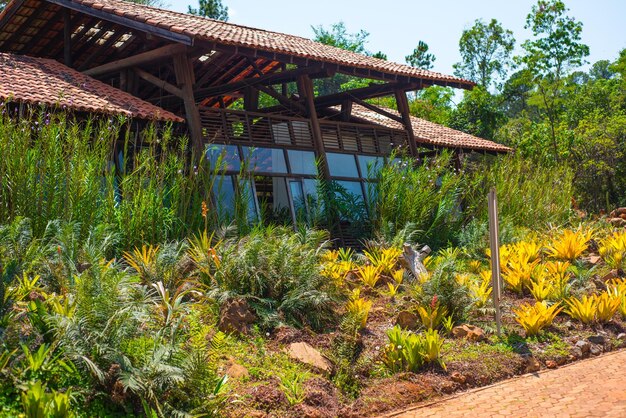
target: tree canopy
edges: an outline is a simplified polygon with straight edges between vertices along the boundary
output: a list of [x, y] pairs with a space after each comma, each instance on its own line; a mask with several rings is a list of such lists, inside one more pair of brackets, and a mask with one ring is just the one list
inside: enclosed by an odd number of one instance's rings
[[428, 53], [429, 47], [426, 43], [420, 40], [417, 46], [411, 54], [405, 57], [405, 61], [410, 65], [417, 68], [421, 68], [427, 70], [431, 70], [436, 59], [433, 53]]
[[505, 77], [508, 69], [512, 63], [511, 55], [515, 45], [515, 41], [512, 31], [504, 29], [497, 19], [493, 19], [487, 24], [479, 18], [470, 29], [464, 30], [459, 42], [459, 51], [462, 58], [461, 62], [454, 64], [455, 75], [469, 79], [489, 89], [496, 77]]
[[188, 6], [188, 13], [222, 21], [228, 21], [228, 7], [222, 4], [221, 0], [199, 0], [198, 8], [193, 8], [190, 6]]

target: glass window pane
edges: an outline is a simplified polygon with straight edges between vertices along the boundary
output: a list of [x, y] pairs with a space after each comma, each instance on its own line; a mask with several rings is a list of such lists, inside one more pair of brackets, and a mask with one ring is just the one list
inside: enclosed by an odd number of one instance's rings
[[286, 174], [287, 172], [286, 163], [284, 157], [283, 149], [256, 148], [248, 147], [243, 147], [244, 159], [248, 161], [250, 171], [262, 173], [277, 173]]
[[306, 151], [288, 150], [288, 157], [291, 169], [291, 173], [295, 174], [308, 175], [317, 175], [315, 156], [314, 152]]
[[240, 161], [239, 152], [237, 146], [231, 145], [209, 144], [207, 147], [207, 158], [212, 168], [216, 168], [219, 163], [218, 169], [234, 172], [239, 172], [240, 168]]
[[354, 155], [347, 154], [327, 153], [327, 159], [330, 172], [331, 176], [344, 177], [348, 177], [359, 178], [355, 159]]
[[292, 199], [293, 207], [296, 219], [295, 220], [296, 223], [304, 221], [308, 219], [306, 208], [305, 197], [303, 189], [303, 183], [299, 180], [290, 180], [289, 185]]
[[234, 214], [235, 193], [233, 180], [231, 176], [220, 176], [215, 181], [213, 185], [213, 194], [216, 204], [220, 222], [224, 222], [233, 218]]
[[358, 158], [361, 174], [365, 178], [375, 178], [378, 174], [382, 167], [384, 163], [384, 159], [381, 157], [370, 156], [358, 155], [357, 158]]
[[336, 181], [337, 185], [344, 189], [344, 190], [354, 202], [359, 201], [363, 201], [363, 194], [360, 182], [348, 181]]

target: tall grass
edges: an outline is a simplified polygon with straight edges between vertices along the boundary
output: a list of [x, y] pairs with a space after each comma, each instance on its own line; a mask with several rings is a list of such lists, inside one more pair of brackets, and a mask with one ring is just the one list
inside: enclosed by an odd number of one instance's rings
[[573, 194], [573, 174], [571, 169], [566, 166], [557, 166], [545, 167], [517, 155], [499, 156], [492, 164], [486, 164], [484, 160], [471, 169], [468, 178], [468, 188], [465, 195], [466, 213], [471, 216], [478, 219], [487, 219], [487, 193], [491, 187], [496, 187], [500, 218], [518, 227], [524, 227], [534, 229], [550, 224], [561, 224], [567, 222], [572, 214], [571, 205]]
[[[35, 235], [41, 235], [49, 221], [57, 219], [79, 223], [83, 235], [93, 226], [103, 223], [114, 227], [120, 235], [120, 246], [125, 249], [144, 242], [160, 242], [183, 237], [205, 225], [201, 209], [203, 200], [210, 204], [209, 194], [216, 174], [203, 160], [195, 167], [189, 165], [190, 158], [186, 153], [187, 144], [185, 139], [173, 138], [170, 129], [158, 129], [152, 125], [138, 134], [131, 132], [129, 123], [122, 119], [94, 120], [79, 122], [61, 112], [52, 114], [42, 111], [17, 119], [4, 112], [0, 118], [0, 218], [7, 223], [19, 216], [30, 218]], [[121, 150], [124, 158], [118, 159]], [[131, 154], [134, 161], [127, 161]]]
[[444, 152], [437, 156], [420, 164], [412, 164], [409, 159], [399, 163], [387, 163], [380, 171], [377, 184], [373, 189], [371, 207], [371, 217], [375, 231], [387, 240], [406, 239], [422, 242], [428, 241], [429, 245], [445, 245], [452, 237], [453, 232], [459, 224], [460, 218], [459, 206], [463, 180], [451, 167], [451, 153]]

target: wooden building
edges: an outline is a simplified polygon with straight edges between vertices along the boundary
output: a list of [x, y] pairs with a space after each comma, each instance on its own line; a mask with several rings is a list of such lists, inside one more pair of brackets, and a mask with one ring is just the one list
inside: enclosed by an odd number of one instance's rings
[[[188, 133], [196, 156], [205, 153], [213, 162], [220, 156], [227, 164], [223, 195], [225, 208], [238, 185], [237, 176], [242, 166], [256, 174], [248, 186], [252, 192], [251, 208], [256, 212], [262, 198], [273, 210], [286, 209], [294, 219], [300, 202], [314, 192], [316, 176], [334, 180], [362, 200], [366, 192], [367, 171], [373, 169], [397, 147], [417, 159], [423, 150], [450, 148], [459, 153], [472, 151], [499, 153], [511, 151], [507, 147], [415, 118], [409, 115], [407, 93], [434, 85], [471, 89], [474, 84], [466, 80], [370, 57], [318, 43], [305, 38], [262, 30], [117, 0], [13, 0], [0, 15], [0, 52], [52, 60], [155, 107], [154, 113], [185, 118], [180, 127]], [[316, 85], [347, 76], [363, 79], [362, 87], [316, 94]], [[395, 96], [398, 111], [378, 107], [365, 100], [385, 96]]]

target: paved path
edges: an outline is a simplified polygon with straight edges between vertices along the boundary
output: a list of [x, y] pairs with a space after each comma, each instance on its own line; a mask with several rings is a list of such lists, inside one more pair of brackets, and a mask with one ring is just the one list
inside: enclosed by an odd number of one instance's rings
[[582, 361], [554, 370], [523, 376], [484, 388], [474, 390], [431, 404], [388, 415], [397, 418], [446, 417], [470, 417], [474, 418], [521, 417], [626, 417], [626, 350]]

